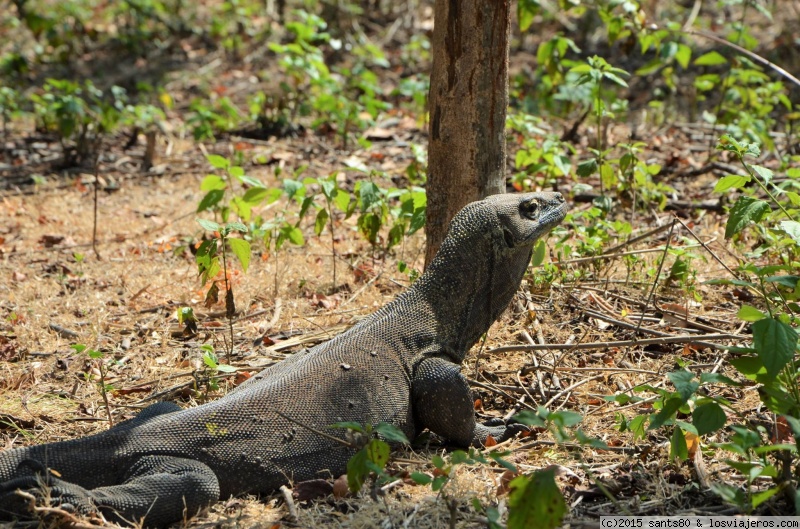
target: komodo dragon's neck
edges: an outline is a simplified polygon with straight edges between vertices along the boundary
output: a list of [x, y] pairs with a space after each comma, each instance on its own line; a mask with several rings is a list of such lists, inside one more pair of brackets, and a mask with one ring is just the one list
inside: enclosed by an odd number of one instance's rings
[[459, 362], [463, 361], [468, 350], [489, 328], [508, 305], [517, 290], [530, 259], [531, 246], [510, 249], [502, 245], [502, 236], [493, 219], [473, 218], [461, 237], [458, 224], [451, 226], [450, 235], [426, 271], [409, 290], [391, 304], [393, 313], [405, 313], [402, 321], [416, 321], [432, 339], [431, 347]]

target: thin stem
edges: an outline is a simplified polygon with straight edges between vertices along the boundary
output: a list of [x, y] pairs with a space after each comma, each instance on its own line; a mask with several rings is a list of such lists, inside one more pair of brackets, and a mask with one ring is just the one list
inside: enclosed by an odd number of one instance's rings
[[748, 173], [762, 190], [762, 191], [766, 193], [769, 197], [779, 208], [786, 216], [789, 220], [794, 220], [790, 214], [761, 181], [751, 169], [749, 164], [744, 161], [742, 155], [736, 155]]
[[223, 269], [226, 295], [225, 293], [226, 319], [228, 320], [230, 341], [226, 348], [226, 355], [228, 364], [230, 364], [233, 352], [233, 346], [234, 342], [233, 333], [233, 318], [235, 315], [235, 308], [233, 298], [232, 288], [228, 278], [226, 252], [226, 239], [224, 235], [221, 238], [222, 247]]

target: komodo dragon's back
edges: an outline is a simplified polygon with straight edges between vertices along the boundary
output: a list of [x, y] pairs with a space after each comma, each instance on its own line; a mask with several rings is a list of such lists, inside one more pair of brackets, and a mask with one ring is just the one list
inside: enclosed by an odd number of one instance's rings
[[468, 350], [503, 311], [518, 288], [530, 259], [533, 243], [565, 218], [567, 207], [560, 193], [531, 193], [492, 196], [468, 205], [455, 216], [440, 250], [424, 274], [403, 294], [341, 335], [264, 370], [221, 399], [185, 411], [170, 403], [158, 403], [103, 433], [81, 439], [13, 449], [0, 453], [0, 520], [25, 515], [29, 503], [16, 490], [39, 491], [43, 482], [49, 487], [51, 502], [85, 513], [99, 511], [111, 519], [159, 526], [196, 514], [198, 510], [223, 497], [251, 492], [268, 492], [288, 482], [340, 475], [354, 451], [297, 424], [323, 430], [334, 422], [392, 423], [412, 438], [426, 428], [461, 446], [482, 444], [490, 434], [499, 441], [516, 433], [515, 425], [488, 426], [476, 423], [470, 390], [459, 368]]

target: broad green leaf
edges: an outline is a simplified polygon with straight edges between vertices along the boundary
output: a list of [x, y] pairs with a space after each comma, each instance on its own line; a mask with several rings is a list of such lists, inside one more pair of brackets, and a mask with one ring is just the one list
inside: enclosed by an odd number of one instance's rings
[[745, 196], [740, 196], [737, 200], [730, 212], [730, 216], [726, 225], [725, 238], [728, 239], [741, 232], [750, 222], [757, 223], [771, 210], [769, 204], [765, 201]]
[[316, 235], [319, 236], [324, 229], [329, 217], [327, 210], [323, 208], [319, 210], [316, 216], [314, 230]]
[[748, 378], [752, 380], [756, 375], [766, 373], [764, 365], [760, 357], [756, 356], [742, 356], [735, 358], [730, 358], [729, 362], [733, 365], [735, 369]]
[[270, 189], [263, 187], [251, 187], [245, 191], [242, 197], [244, 201], [254, 205], [258, 204], [265, 200], [270, 194]]
[[243, 239], [235, 238], [230, 238], [228, 241], [232, 251], [241, 263], [243, 271], [246, 273], [249, 266], [251, 255], [251, 247], [249, 242]]
[[795, 242], [795, 243], [800, 244], [800, 222], [788, 220], [779, 222], [780, 228], [788, 234]]
[[351, 198], [349, 193], [343, 190], [338, 189], [333, 197], [333, 203], [339, 210], [343, 212], [347, 211]]
[[198, 213], [212, 208], [220, 202], [224, 196], [224, 190], [219, 189], [215, 189], [208, 192], [201, 200], [196, 211]]
[[214, 168], [221, 169], [227, 169], [230, 165], [230, 161], [226, 158], [222, 156], [214, 154], [210, 154], [206, 156], [208, 161]]
[[434, 479], [427, 474], [419, 472], [410, 472], [410, 478], [417, 484], [422, 485], [426, 485], [430, 484]]
[[517, 422], [524, 425], [542, 427], [546, 426], [546, 422], [535, 412], [531, 410], [523, 410], [513, 416], [512, 419]]
[[695, 58], [694, 64], [700, 66], [712, 66], [719, 65], [727, 63], [727, 59], [719, 53], [715, 51], [711, 51], [702, 55], [696, 59]]
[[721, 193], [733, 188], [740, 189], [751, 180], [749, 176], [735, 175], [728, 175], [721, 178], [714, 187], [715, 192]]
[[548, 419], [557, 425], [567, 427], [573, 426], [579, 424], [583, 420], [583, 416], [579, 413], [563, 410], [562, 411], [554, 412], [549, 415]]
[[280, 198], [283, 193], [283, 190], [276, 188], [270, 188], [267, 193], [266, 200], [267, 204], [271, 204], [275, 202]]
[[229, 373], [236, 372], [237, 368], [233, 366], [226, 364], [220, 363], [222, 364], [218, 364], [216, 369], [221, 372], [225, 373]]
[[701, 405], [696, 408], [692, 414], [692, 423], [697, 430], [697, 435], [704, 435], [715, 431], [723, 427], [726, 421], [726, 415], [723, 409], [715, 402]]
[[752, 506], [753, 509], [757, 508], [759, 505], [773, 496], [782, 489], [778, 487], [774, 487], [769, 489], [753, 494], [751, 498]]
[[563, 497], [555, 481], [555, 469], [545, 469], [536, 472], [529, 476], [525, 475], [514, 478], [510, 483], [508, 529], [527, 529], [531, 528], [544, 529], [553, 529], [560, 526], [563, 518], [567, 511], [567, 507]]
[[546, 254], [546, 246], [544, 240], [539, 239], [535, 245], [533, 250], [531, 262], [532, 266], [536, 267], [541, 265], [544, 261]]
[[196, 218], [196, 220], [204, 230], [212, 232], [218, 231], [222, 230], [220, 224], [210, 220], [200, 218]]
[[248, 229], [243, 223], [234, 221], [226, 223], [223, 227], [225, 234], [235, 231], [242, 233], [247, 233]]
[[305, 241], [301, 230], [297, 227], [291, 227], [287, 232], [287, 236], [290, 241], [294, 244], [298, 246], [304, 245]]
[[754, 346], [768, 373], [772, 377], [777, 376], [780, 371], [792, 358], [797, 347], [798, 335], [792, 327], [776, 319], [769, 317], [756, 322], [752, 325]]
[[750, 168], [760, 175], [767, 184], [771, 182], [774, 177], [774, 173], [769, 169], [759, 165], [748, 164]]
[[719, 373], [700, 373], [700, 379], [701, 385], [704, 384], [713, 384], [711, 383], [725, 384], [730, 386], [737, 387], [741, 386], [741, 384], [730, 378]]
[[357, 493], [361, 488], [370, 472], [370, 469], [368, 465], [369, 459], [367, 453], [367, 448], [365, 447], [354, 454], [347, 463], [346, 468], [348, 487], [353, 493]]
[[741, 320], [746, 321], [754, 322], [762, 319], [768, 316], [757, 308], [747, 305], [742, 305], [737, 314], [737, 318]]
[[201, 183], [200, 188], [203, 191], [220, 190], [224, 190], [227, 186], [224, 180], [220, 177], [216, 175], [207, 175]]
[[696, 392], [699, 387], [699, 381], [695, 380], [694, 374], [685, 370], [670, 372], [667, 376], [673, 384], [680, 395], [684, 402], [688, 401], [691, 396]]
[[685, 402], [684, 400], [676, 396], [666, 400], [661, 410], [651, 418], [648, 430], [656, 429], [662, 426], [669, 421], [678, 410]]
[[688, 45], [682, 44], [678, 44], [677, 50], [675, 54], [675, 59], [681, 67], [685, 69], [688, 68], [689, 62], [691, 58], [692, 50]]
[[800, 280], [800, 276], [794, 275], [783, 275], [781, 276], [771, 276], [764, 278], [764, 281], [770, 283], [776, 283], [783, 286], [793, 289], [797, 288], [797, 285]]
[[395, 425], [381, 422], [374, 427], [374, 431], [380, 434], [386, 441], [405, 444], [409, 444], [409, 440], [403, 431]]
[[590, 176], [596, 172], [598, 166], [596, 158], [590, 158], [592, 159], [585, 160], [579, 163], [576, 170], [576, 175], [584, 177]]
[[684, 432], [679, 428], [675, 426], [670, 441], [670, 458], [673, 459], [684, 460], [688, 459], [688, 449]]
[[389, 460], [390, 452], [390, 447], [386, 442], [379, 439], [372, 439], [365, 448], [366, 448], [368, 460], [375, 464], [378, 467], [382, 469]]

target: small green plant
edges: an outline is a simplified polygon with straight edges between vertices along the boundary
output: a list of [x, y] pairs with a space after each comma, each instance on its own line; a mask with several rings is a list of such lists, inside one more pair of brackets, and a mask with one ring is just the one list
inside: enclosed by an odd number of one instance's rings
[[336, 265], [337, 259], [335, 247], [336, 236], [335, 235], [335, 209], [347, 215], [350, 211], [351, 196], [348, 192], [340, 188], [337, 181], [337, 173], [335, 172], [327, 177], [314, 179], [305, 179], [305, 185], [316, 184], [320, 187], [321, 192], [324, 202], [318, 211], [315, 219], [314, 232], [319, 237], [328, 224], [331, 241], [332, 269], [332, 291], [337, 291], [337, 282]]
[[243, 116], [238, 107], [227, 97], [220, 97], [210, 102], [196, 97], [190, 104], [190, 115], [187, 120], [187, 124], [192, 128], [192, 133], [195, 140], [199, 141], [215, 139], [215, 133], [233, 130], [241, 124]]
[[[750, 324], [753, 340], [751, 346], [729, 348], [733, 356], [729, 361], [741, 376], [759, 385], [759, 397], [764, 407], [774, 414], [775, 429], [768, 431], [763, 425], [752, 421], [716, 390], [716, 386], [739, 387], [740, 383], [718, 373], [703, 373], [697, 376], [686, 368], [668, 374], [675, 391], [645, 385], [634, 388], [635, 392], [653, 392], [660, 398], [654, 405], [655, 413], [630, 420], [620, 419], [620, 429], [633, 432], [635, 437], [642, 437], [646, 431], [664, 427], [672, 429], [670, 456], [681, 461], [689, 458], [686, 436], [704, 436], [728, 427], [728, 440], [711, 445], [733, 455], [724, 463], [744, 477], [744, 487], [736, 487], [720, 482], [711, 487], [725, 500], [749, 513], [777, 494], [782, 494], [789, 504], [800, 510], [799, 480], [794, 470], [798, 463], [798, 443], [800, 439], [800, 393], [797, 383], [800, 373], [798, 328], [800, 317], [796, 251], [785, 254], [784, 263], [762, 266], [750, 263], [740, 265], [735, 278], [711, 280], [707, 284], [732, 285], [746, 289], [758, 297], [766, 310], [743, 304], [738, 313], [739, 319]], [[736, 189], [741, 193], [730, 210], [725, 237], [735, 240], [753, 230], [773, 243], [788, 240], [794, 248], [800, 241], [800, 224], [795, 220], [800, 202], [793, 193], [775, 186], [772, 170], [744, 161], [760, 154], [759, 146], [726, 136], [721, 137], [718, 149], [728, 152], [742, 164], [747, 175], [729, 175], [720, 179], [715, 188], [718, 193]], [[620, 403], [635, 402], [640, 398], [620, 395], [610, 398]], [[770, 478], [773, 486], [763, 489], [756, 485], [759, 478]], [[752, 183], [768, 200], [756, 196], [748, 183]], [[684, 421], [678, 414], [692, 418]], [[778, 198], [789, 198], [786, 204]]]
[[205, 367], [204, 375], [207, 381], [207, 389], [211, 391], [219, 391], [220, 387], [219, 384], [220, 380], [219, 373], [233, 373], [237, 371], [235, 367], [220, 362], [216, 354], [212, 345], [208, 344], [204, 344], [200, 347], [203, 352], [202, 360]]
[[390, 447], [388, 443], [410, 444], [407, 438], [400, 429], [393, 425], [386, 423], [380, 423], [374, 426], [369, 425], [363, 426], [355, 422], [340, 422], [329, 426], [329, 428], [347, 429], [346, 444], [359, 450], [349, 459], [347, 466], [348, 489], [355, 494], [360, 491], [367, 479], [372, 478], [371, 496], [377, 500], [379, 488], [388, 482], [390, 478], [385, 468], [390, 459]]
[[[80, 354], [85, 352], [90, 360], [96, 365], [99, 373], [98, 389], [103, 399], [110, 428], [114, 426], [114, 422], [109, 401], [108, 394], [114, 390], [114, 385], [106, 383], [106, 379], [108, 366], [117, 363], [114, 359], [106, 359], [105, 354], [101, 351], [89, 348], [83, 344], [75, 344], [70, 346], [76, 353]], [[87, 380], [91, 380], [92, 376], [88, 371], [85, 375]]]
[[[225, 291], [225, 299], [226, 315], [229, 325], [229, 333], [230, 341], [227, 345], [227, 355], [229, 362], [233, 352], [233, 321], [236, 311], [233, 288], [228, 267], [227, 249], [228, 245], [239, 261], [245, 274], [249, 266], [251, 254], [250, 244], [247, 240], [229, 236], [234, 232], [247, 233], [247, 227], [239, 222], [228, 222], [222, 225], [206, 219], [196, 218], [197, 222], [205, 230], [212, 233], [212, 237], [202, 242], [197, 251], [196, 260], [203, 285], [212, 280], [222, 271]], [[220, 289], [215, 281], [207, 293], [206, 303], [212, 303], [216, 301]], [[217, 249], [221, 248], [222, 265], [220, 269], [220, 260]]]
[[115, 130], [126, 104], [127, 98], [124, 88], [115, 86], [110, 89], [110, 97], [105, 97], [103, 92], [95, 87], [91, 81], [87, 81], [82, 84], [67, 80], [47, 79], [42, 93], [31, 94], [31, 99], [37, 120], [37, 126], [40, 130], [57, 133], [67, 164], [72, 165], [94, 158], [103, 136]]
[[20, 95], [16, 90], [8, 86], [0, 86], [0, 117], [2, 117], [2, 126], [4, 141], [8, 136], [8, 124], [20, 109]]

